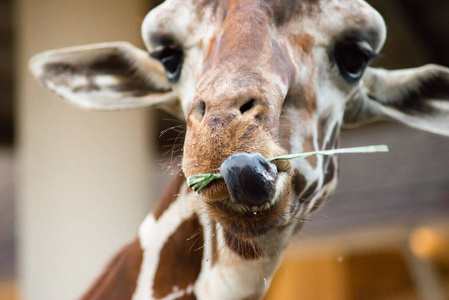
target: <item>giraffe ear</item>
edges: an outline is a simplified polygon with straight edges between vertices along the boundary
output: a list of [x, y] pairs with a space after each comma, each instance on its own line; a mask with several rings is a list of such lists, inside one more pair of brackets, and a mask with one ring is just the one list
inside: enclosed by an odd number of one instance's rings
[[147, 52], [139, 49], [126, 42], [114, 42], [112, 43], [96, 44], [49, 51], [35, 55], [31, 60], [29, 66], [34, 76], [50, 90], [73, 104], [87, 109], [98, 110], [111, 110], [132, 109], [155, 105], [161, 105], [177, 115], [181, 114], [177, 97], [172, 91], [164, 69], [160, 62], [150, 57]]
[[427, 65], [419, 68], [391, 71], [369, 68], [366, 71], [361, 89], [348, 103], [344, 119], [344, 127], [353, 127], [381, 119], [395, 120], [415, 128], [438, 134], [449, 136], [449, 69], [435, 65]]

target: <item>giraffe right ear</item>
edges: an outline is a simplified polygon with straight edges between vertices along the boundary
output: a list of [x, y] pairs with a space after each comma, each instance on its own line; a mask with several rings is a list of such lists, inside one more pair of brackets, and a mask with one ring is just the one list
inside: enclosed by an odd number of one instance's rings
[[170, 111], [178, 116], [182, 114], [177, 96], [173, 93], [162, 64], [158, 61], [150, 57], [148, 53], [125, 42], [108, 43], [66, 48], [44, 52], [36, 55], [31, 59], [29, 66], [34, 76], [50, 90], [75, 105], [86, 109], [99, 110], [111, 110], [132, 109], [156, 105]]
[[364, 80], [359, 91], [355, 93], [347, 105], [344, 118], [344, 127], [352, 127], [361, 125], [381, 119], [387, 119], [397, 121], [409, 126], [434, 133], [449, 136], [449, 69], [436, 65], [427, 65], [419, 68], [390, 71], [381, 69], [368, 68], [365, 73]]

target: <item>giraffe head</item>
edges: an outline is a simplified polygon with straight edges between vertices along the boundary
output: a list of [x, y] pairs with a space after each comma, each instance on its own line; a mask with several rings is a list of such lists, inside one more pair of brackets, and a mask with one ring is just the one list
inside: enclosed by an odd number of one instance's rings
[[416, 128], [449, 136], [449, 73], [447, 69], [431, 65], [415, 69], [392, 71], [370, 68], [369, 64], [378, 54], [385, 40], [386, 30], [382, 17], [363, 0], [298, 0], [294, 1], [264, 0], [168, 0], [148, 14], [143, 23], [142, 34], [148, 51], [143, 51], [125, 43], [107, 43], [46, 52], [35, 57], [31, 62], [33, 73], [52, 91], [75, 104], [90, 109], [113, 110], [157, 105], [186, 120], [187, 126], [182, 166], [185, 175], [223, 171], [226, 176], [201, 191], [201, 197], [211, 218], [219, 222], [227, 232], [240, 233], [246, 237], [259, 235], [273, 229], [287, 226], [318, 207], [336, 187], [337, 157], [316, 157], [285, 163], [269, 164], [263, 159], [283, 154], [335, 148], [341, 128], [355, 126], [383, 118], [395, 120]]

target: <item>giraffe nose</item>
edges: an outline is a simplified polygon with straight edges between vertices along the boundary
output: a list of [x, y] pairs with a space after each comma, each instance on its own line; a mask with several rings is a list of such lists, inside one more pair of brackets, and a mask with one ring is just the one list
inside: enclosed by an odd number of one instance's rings
[[232, 202], [246, 205], [250, 207], [263, 205], [271, 200], [275, 193], [275, 183], [277, 175], [277, 170], [275, 165], [266, 161], [263, 156], [257, 153], [252, 154], [244, 153], [236, 153], [228, 158], [221, 166], [221, 170]]
[[216, 120], [218, 116], [226, 115], [224, 119], [231, 119], [238, 116], [251, 117], [259, 116], [267, 111], [265, 102], [259, 97], [247, 97], [243, 98], [243, 97], [227, 99], [199, 100], [193, 105], [191, 113], [196, 120], [200, 122], [209, 116], [213, 117]]

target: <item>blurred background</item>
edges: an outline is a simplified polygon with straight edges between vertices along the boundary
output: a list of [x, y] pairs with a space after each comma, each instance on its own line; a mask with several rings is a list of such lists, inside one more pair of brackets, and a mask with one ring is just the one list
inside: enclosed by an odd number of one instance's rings
[[[136, 235], [139, 224], [158, 198], [172, 171], [167, 165], [176, 168], [178, 153], [171, 151], [172, 146], [183, 142], [179, 131], [172, 130], [160, 136], [162, 129], [183, 124], [160, 111], [148, 110], [105, 113], [80, 111], [64, 103], [39, 86], [27, 71], [27, 62], [33, 54], [45, 50], [76, 45], [119, 40], [125, 40], [142, 47], [140, 25], [147, 11], [159, 1], [139, 0], [60, 1], [56, 0], [0, 0], [0, 300], [75, 299], [99, 273], [112, 254]], [[360, 129], [343, 132], [340, 147], [374, 144], [389, 144], [391, 153], [384, 155], [356, 155], [340, 156], [340, 181], [337, 191], [323, 209], [310, 216], [304, 229], [293, 240], [266, 299], [449, 299], [449, 139], [416, 131], [391, 123], [379, 123]], [[371, 4], [384, 16], [388, 29], [387, 43], [377, 64], [390, 69], [413, 67], [434, 62], [449, 67], [449, 2], [445, 0], [370, 0]]]

